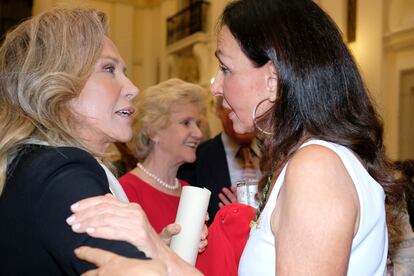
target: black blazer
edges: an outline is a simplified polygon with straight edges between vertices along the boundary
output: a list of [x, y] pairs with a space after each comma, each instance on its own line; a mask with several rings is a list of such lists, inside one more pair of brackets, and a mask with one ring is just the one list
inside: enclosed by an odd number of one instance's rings
[[7, 177], [4, 189], [0, 197], [0, 274], [5, 275], [78, 275], [93, 267], [91, 264], [81, 261], [74, 255], [73, 250], [82, 245], [87, 245], [113, 251], [125, 256], [140, 258], [145, 258], [144, 254], [135, 247], [125, 242], [92, 238], [85, 234], [75, 234], [64, 220], [71, 215], [70, 205], [84, 198], [109, 193], [108, 182], [105, 172], [95, 159], [88, 153], [78, 148], [66, 147], [53, 147], [37, 145], [26, 145], [8, 167]]
[[219, 209], [218, 205], [219, 201], [218, 195], [224, 187], [230, 188], [231, 184], [228, 166], [224, 146], [221, 139], [221, 134], [218, 134], [217, 136], [199, 145], [197, 149], [197, 157], [195, 162], [182, 165], [179, 169], [178, 174], [178, 178], [182, 179], [195, 186], [208, 188], [211, 192], [211, 195], [208, 210], [211, 223], [213, 220], [215, 215]]

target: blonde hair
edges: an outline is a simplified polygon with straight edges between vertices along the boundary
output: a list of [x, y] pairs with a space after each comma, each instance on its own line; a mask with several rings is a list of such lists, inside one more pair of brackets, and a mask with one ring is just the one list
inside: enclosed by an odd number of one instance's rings
[[206, 91], [200, 86], [177, 79], [170, 79], [148, 88], [139, 94], [135, 99], [134, 103], [137, 110], [132, 128], [134, 133], [132, 139], [128, 144], [128, 146], [134, 156], [139, 160], [144, 160], [152, 150], [153, 146], [153, 142], [151, 138], [157, 131], [166, 127], [170, 124], [171, 107], [176, 104], [187, 103], [191, 103], [195, 105], [199, 108], [201, 114], [205, 113], [205, 108]]
[[36, 139], [48, 142], [52, 146], [64, 145], [80, 147], [86, 149], [82, 142], [78, 142], [74, 130], [76, 120], [70, 109], [68, 102], [79, 95], [101, 53], [103, 41], [107, 31], [107, 19], [105, 14], [94, 9], [74, 8], [57, 8], [33, 17], [17, 26], [14, 30], [8, 33], [0, 49], [0, 144], [0, 194], [4, 185], [8, 166], [21, 146], [30, 139]]

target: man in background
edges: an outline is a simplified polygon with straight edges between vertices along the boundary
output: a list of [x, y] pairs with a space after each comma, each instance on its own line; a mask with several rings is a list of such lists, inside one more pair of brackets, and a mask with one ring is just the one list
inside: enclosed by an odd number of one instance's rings
[[239, 134], [234, 131], [232, 122], [228, 116], [232, 110], [222, 107], [223, 97], [217, 97], [216, 106], [216, 112], [222, 124], [223, 131], [213, 138], [206, 141], [198, 146], [196, 156], [196, 161], [193, 163], [188, 163], [181, 166], [178, 172], [177, 177], [186, 181], [194, 186], [205, 187], [211, 191], [211, 195], [208, 210], [209, 215], [212, 220], [219, 209], [226, 204], [237, 201], [235, 194], [237, 181], [244, 178], [252, 178], [259, 179], [261, 175], [259, 168], [260, 157], [260, 153], [256, 144], [255, 133], [251, 133]]

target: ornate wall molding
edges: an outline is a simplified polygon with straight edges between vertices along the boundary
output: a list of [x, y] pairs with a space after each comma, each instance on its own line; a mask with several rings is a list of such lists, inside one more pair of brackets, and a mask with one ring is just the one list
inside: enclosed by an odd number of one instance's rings
[[407, 48], [414, 47], [414, 26], [409, 28], [398, 30], [399, 31], [390, 32], [384, 35], [385, 45], [385, 49], [388, 50], [399, 50]]
[[[209, 82], [210, 56], [209, 44], [210, 40], [210, 36], [205, 33], [199, 32], [171, 44], [167, 46], [167, 51], [168, 77], [180, 77], [185, 80], [195, 82], [203, 86], [208, 86]], [[187, 70], [194, 71], [196, 72], [190, 72]]]
[[407, 29], [414, 28], [414, 0], [387, 0], [385, 4], [386, 17], [385, 28], [386, 33], [392, 33]]

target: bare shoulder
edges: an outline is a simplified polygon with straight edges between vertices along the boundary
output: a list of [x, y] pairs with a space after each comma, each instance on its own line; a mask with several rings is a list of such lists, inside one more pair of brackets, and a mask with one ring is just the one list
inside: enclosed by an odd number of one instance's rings
[[345, 274], [353, 237], [357, 228], [359, 207], [358, 198], [354, 184], [340, 157], [331, 149], [318, 145], [309, 145], [298, 150], [290, 160], [287, 167], [284, 183], [279, 193], [275, 208], [272, 214], [271, 227], [276, 239], [277, 268], [278, 274], [284, 272], [292, 274], [309, 274], [309, 271], [313, 271], [315, 275], [334, 275]]
[[[318, 145], [309, 145], [298, 150], [291, 159], [288, 164], [283, 187], [280, 192], [278, 200], [277, 221], [284, 218], [284, 215], [289, 214], [291, 219], [296, 218], [298, 225], [305, 221], [314, 227], [314, 223], [323, 224], [336, 221], [340, 226], [346, 219], [341, 221], [336, 219], [341, 218], [341, 219], [348, 218], [349, 225], [353, 230], [355, 221], [358, 216], [359, 205], [358, 196], [353, 182], [340, 157], [333, 151], [326, 147]], [[308, 218], [313, 218], [309, 222]]]
[[293, 156], [289, 162], [289, 166], [288, 166], [291, 170], [299, 166], [302, 167], [313, 169], [320, 167], [333, 166], [337, 167], [341, 167], [342, 162], [339, 156], [332, 150], [326, 147], [319, 145], [313, 144], [304, 147], [298, 150]]
[[345, 185], [352, 189], [353, 183], [345, 166], [338, 154], [332, 150], [326, 147], [318, 145], [309, 145], [298, 150], [293, 156], [289, 162], [287, 169], [286, 177], [285, 181], [289, 186], [297, 184], [299, 186], [304, 182], [308, 184], [312, 182], [312, 188], [317, 188], [317, 186], [322, 186], [321, 188], [328, 186], [333, 186], [340, 189], [342, 185]]
[[352, 196], [355, 191], [355, 187], [351, 178], [341, 159], [336, 152], [326, 147], [318, 145], [309, 145], [302, 148], [296, 152], [289, 162], [285, 178], [285, 184], [287, 189], [296, 189], [309, 192], [307, 196], [324, 197], [336, 197], [336, 196], [347, 199], [347, 195]]

